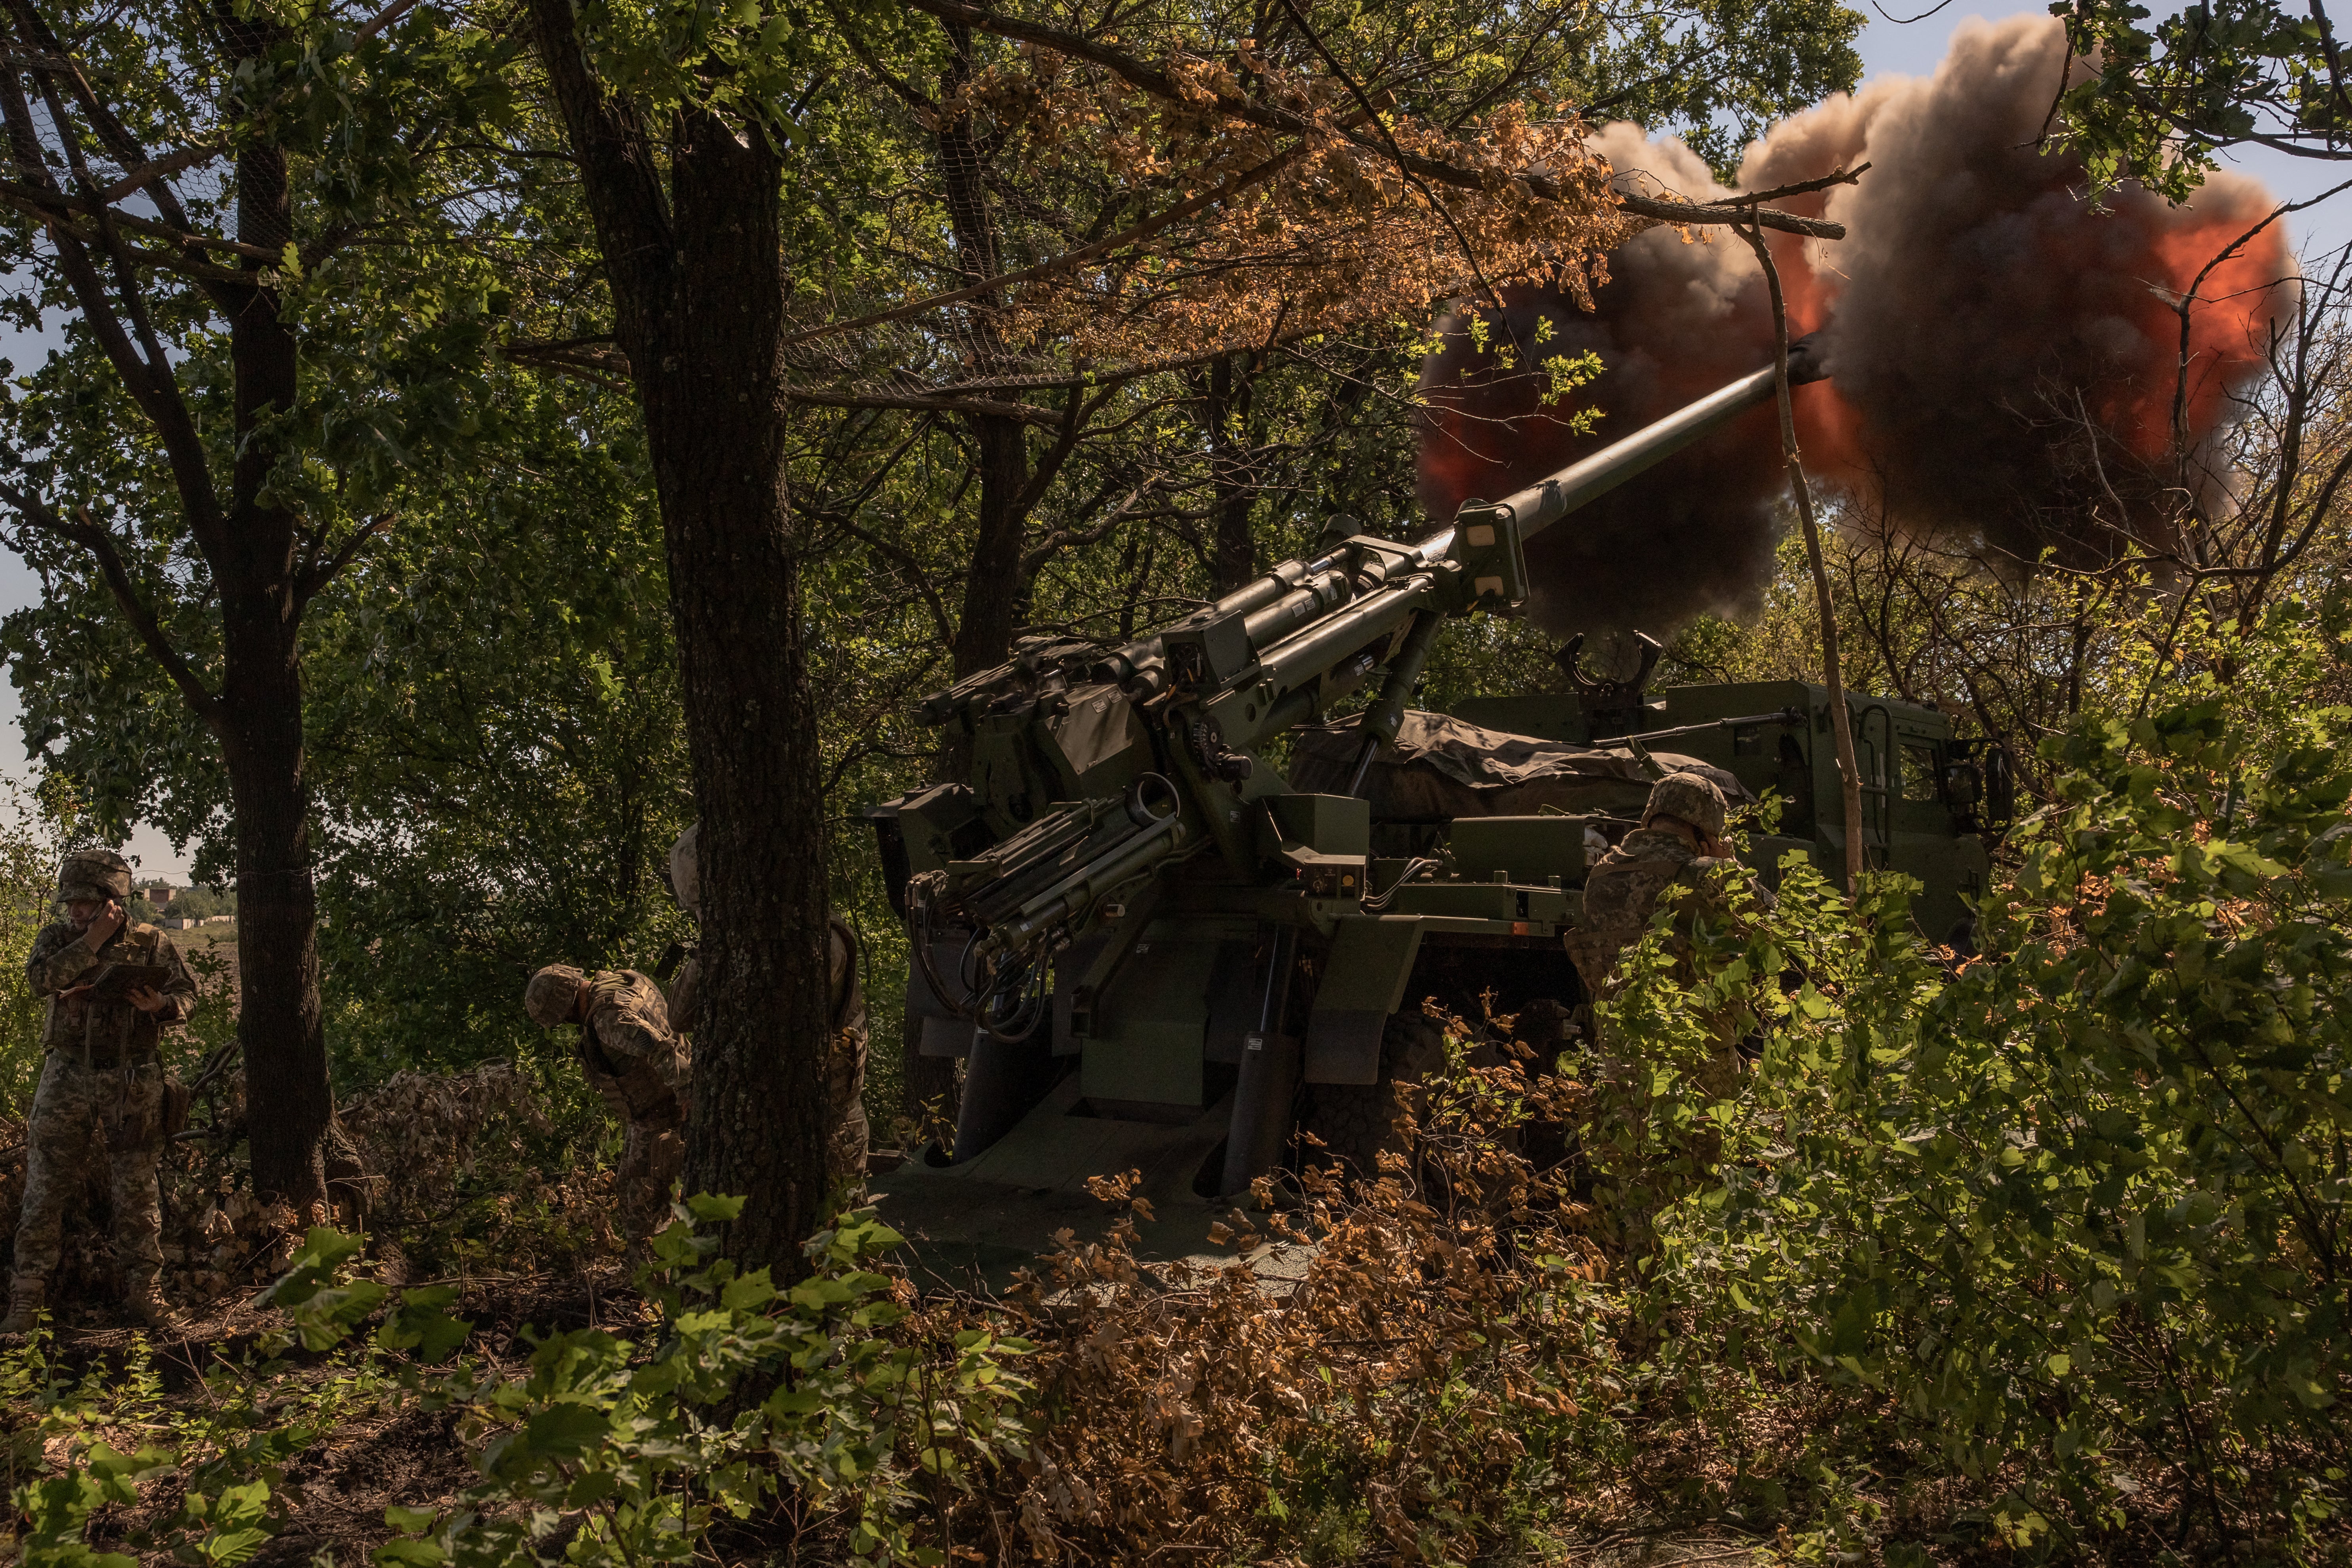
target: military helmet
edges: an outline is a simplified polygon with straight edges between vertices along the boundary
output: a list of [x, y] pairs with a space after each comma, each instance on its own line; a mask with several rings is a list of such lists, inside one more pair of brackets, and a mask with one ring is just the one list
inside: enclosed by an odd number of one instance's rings
[[67, 902], [128, 899], [131, 890], [132, 868], [121, 855], [107, 849], [83, 849], [66, 855], [59, 872], [58, 897]]
[[1710, 838], [1720, 837], [1725, 829], [1727, 805], [1720, 788], [1710, 780], [1696, 773], [1679, 772], [1668, 774], [1654, 784], [1643, 814], [1644, 826], [1659, 816], [1671, 816], [1687, 823]]
[[580, 968], [556, 963], [535, 972], [527, 985], [524, 1002], [525, 1010], [534, 1023], [548, 1029], [574, 1021], [579, 987], [585, 977]]
[[691, 825], [680, 835], [669, 853], [668, 872], [670, 888], [680, 906], [690, 917], [699, 922], [698, 871], [698, 847], [699, 823]]

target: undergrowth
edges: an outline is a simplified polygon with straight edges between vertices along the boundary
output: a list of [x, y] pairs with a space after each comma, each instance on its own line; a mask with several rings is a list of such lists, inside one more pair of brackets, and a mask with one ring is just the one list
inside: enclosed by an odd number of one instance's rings
[[[2021, 868], [1981, 910], [1981, 957], [1960, 963], [1912, 933], [1900, 879], [1880, 879], [1852, 906], [1800, 862], [1785, 867], [1774, 909], [1731, 895], [1732, 921], [1685, 941], [1667, 908], [1601, 1009], [1601, 1056], [1536, 1062], [1500, 1019], [1447, 1020], [1448, 1069], [1406, 1090], [1416, 1150], [1359, 1184], [1328, 1171], [1262, 1185], [1226, 1223], [1232, 1264], [1188, 1268], [1144, 1261], [1133, 1178], [1099, 1181], [1108, 1228], [1066, 1241], [1005, 1297], [916, 1296], [873, 1215], [853, 1211], [810, 1243], [807, 1278], [783, 1284], [717, 1258], [703, 1229], [735, 1201], [696, 1198], [657, 1240], [635, 1325], [530, 1332], [493, 1352], [450, 1286], [395, 1289], [347, 1235], [312, 1229], [261, 1299], [281, 1326], [246, 1351], [216, 1350], [201, 1396], [168, 1396], [142, 1357], [114, 1377], [73, 1371], [42, 1338], [0, 1360], [22, 1562], [239, 1561], [264, 1549], [300, 1506], [287, 1464], [366, 1409], [442, 1411], [473, 1458], [468, 1489], [394, 1506], [364, 1552], [382, 1563], [742, 1562], [1454, 1563], [1556, 1555], [1560, 1542], [1635, 1528], [1704, 1528], [1785, 1561], [2345, 1561], [2347, 1313], [2352, 864], [2342, 714], [2309, 714], [2258, 741], [2201, 698], [2131, 725], [2092, 724], [2055, 747], [2062, 798], [2020, 832]], [[424, 1181], [408, 1213], [443, 1213], [458, 1190]], [[1252, 1263], [1306, 1257], [1295, 1285], [1265, 1283]], [[1725, 1076], [1727, 1041], [1754, 1059]]]

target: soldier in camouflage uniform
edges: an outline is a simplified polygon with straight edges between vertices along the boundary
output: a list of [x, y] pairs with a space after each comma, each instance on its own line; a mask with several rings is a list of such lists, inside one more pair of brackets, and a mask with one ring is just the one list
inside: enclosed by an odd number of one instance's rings
[[[825, 1062], [827, 1100], [834, 1115], [835, 1131], [828, 1144], [828, 1174], [835, 1183], [862, 1184], [866, 1169], [870, 1129], [862, 1102], [868, 1038], [866, 1010], [863, 995], [857, 942], [854, 930], [837, 915], [828, 917], [829, 1012], [830, 1040]], [[698, 841], [698, 824], [689, 826], [676, 842], [669, 859], [670, 886], [684, 910], [699, 924]], [[698, 957], [688, 956], [674, 977], [669, 990], [670, 1019], [681, 1033], [692, 1030], [697, 1009], [699, 973]]]
[[[1580, 920], [1565, 942], [1590, 1001], [1608, 1000], [1619, 989], [1614, 972], [1621, 953], [1642, 940], [1666, 889], [1678, 886], [1690, 889], [1679, 904], [1673, 942], [1679, 954], [1688, 954], [1691, 931], [1699, 921], [1720, 925], [1728, 916], [1729, 878], [1749, 886], [1759, 902], [1768, 907], [1773, 900], [1731, 858], [1723, 837], [1728, 806], [1719, 788], [1707, 778], [1687, 772], [1672, 773], [1654, 784], [1640, 826], [1601, 858], [1587, 877]], [[1717, 1095], [1728, 1092], [1738, 1073], [1736, 1042], [1727, 1033], [1703, 1078], [1702, 1087]]]
[[[63, 1211], [102, 1151], [110, 1180], [115, 1250], [131, 1310], [152, 1327], [168, 1326], [173, 1316], [159, 1292], [161, 1215], [156, 1170], [163, 1142], [164, 1080], [157, 1052], [163, 1029], [184, 1023], [196, 1008], [196, 987], [173, 942], [154, 926], [129, 921], [122, 904], [131, 895], [131, 868], [110, 851], [89, 850], [66, 857], [58, 889], [68, 918], [47, 926], [35, 939], [26, 967], [32, 992], [48, 1002], [43, 1034], [44, 1064], [27, 1124], [28, 1154], [8, 1312], [0, 1333], [26, 1332], [47, 1300], [48, 1282], [60, 1259]], [[169, 973], [161, 986], [131, 988], [117, 997], [93, 994], [101, 973], [116, 964], [160, 968]]]
[[552, 965], [535, 973], [526, 988], [525, 1011], [542, 1028], [579, 1024], [578, 1056], [588, 1079], [625, 1124], [625, 1146], [618, 1178], [622, 1222], [633, 1243], [647, 1237], [666, 1222], [671, 1188], [683, 1171], [685, 1123], [691, 1093], [691, 1063], [687, 1043], [671, 1026], [667, 1004], [656, 981], [635, 970], [586, 973], [570, 965]]

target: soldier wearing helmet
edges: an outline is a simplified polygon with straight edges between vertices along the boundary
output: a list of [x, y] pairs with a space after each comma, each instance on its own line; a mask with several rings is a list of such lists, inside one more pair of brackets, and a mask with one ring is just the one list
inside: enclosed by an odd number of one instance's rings
[[[1733, 879], [1749, 888], [1759, 904], [1769, 908], [1774, 900], [1731, 858], [1731, 847], [1723, 840], [1728, 805], [1717, 784], [1696, 773], [1677, 771], [1654, 784], [1640, 826], [1603, 857], [1587, 876], [1581, 919], [1565, 942], [1590, 1000], [1606, 1000], [1615, 992], [1614, 972], [1622, 953], [1642, 939], [1668, 888], [1689, 889], [1680, 906], [1673, 943], [1686, 954], [1691, 930], [1701, 919], [1717, 924], [1731, 913], [1726, 895]], [[1727, 1033], [1703, 1079], [1711, 1092], [1727, 1092], [1738, 1072], [1734, 1038]]]
[[527, 985], [523, 1005], [533, 1022], [545, 1028], [578, 1024], [577, 1053], [586, 1078], [623, 1122], [625, 1141], [618, 1177], [621, 1222], [634, 1245], [660, 1228], [667, 1215], [671, 1188], [684, 1169], [684, 1126], [691, 1098], [691, 1060], [686, 1041], [671, 1026], [667, 1003], [656, 981], [635, 970], [587, 973], [561, 963], [538, 970]]
[[[1607, 853], [1587, 876], [1580, 926], [1565, 940], [1589, 998], [1605, 996], [1620, 954], [1641, 939], [1668, 887], [1692, 888], [1682, 926], [1685, 940], [1690, 920], [1722, 912], [1720, 868], [1747, 881], [1746, 874], [1728, 859], [1732, 851], [1723, 839], [1728, 805], [1718, 786], [1696, 773], [1676, 772], [1656, 782], [1645, 808], [1641, 827]], [[1757, 887], [1756, 897], [1769, 906], [1771, 895]]]
[[[82, 850], [65, 857], [57, 892], [68, 918], [47, 926], [35, 939], [26, 966], [31, 989], [47, 1003], [42, 1039], [45, 1060], [27, 1124], [28, 1156], [8, 1310], [0, 1333], [27, 1332], [47, 1300], [48, 1282], [60, 1259], [62, 1219], [68, 1202], [101, 1150], [110, 1179], [116, 1258], [125, 1278], [127, 1305], [150, 1326], [164, 1327], [173, 1320], [158, 1289], [163, 1260], [156, 1169], [163, 1142], [164, 1079], [157, 1052], [163, 1029], [184, 1024], [196, 1008], [196, 987], [173, 942], [154, 926], [129, 921], [122, 907], [131, 891], [131, 868], [111, 850]], [[111, 972], [121, 968], [162, 970], [156, 984], [118, 984]]]

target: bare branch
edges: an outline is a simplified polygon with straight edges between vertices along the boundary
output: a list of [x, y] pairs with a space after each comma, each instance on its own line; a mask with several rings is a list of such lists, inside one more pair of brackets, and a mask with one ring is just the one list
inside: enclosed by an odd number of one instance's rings
[[374, 519], [358, 528], [332, 554], [322, 562], [313, 561], [299, 573], [294, 585], [298, 616], [303, 607], [354, 561], [362, 550], [371, 540], [390, 531], [398, 519], [395, 514]]
[[1863, 174], [1874, 165], [1866, 161], [1851, 170], [1840, 169], [1829, 174], [1759, 192], [1748, 193], [1717, 199], [1706, 205], [1714, 206], [1742, 205], [1813, 193], [1843, 184], [1855, 184]]
[[226, 149], [223, 146], [199, 144], [153, 161], [130, 172], [101, 194], [100, 200], [109, 205], [120, 202], [153, 181], [197, 165], [220, 156]]
[[1766, 277], [1776, 331], [1776, 397], [1785, 464], [1797, 505], [1816, 591], [1823, 664], [1834, 747], [1843, 796], [1844, 856], [1848, 897], [1859, 900], [1868, 863], [1861, 777], [1852, 731], [1852, 719], [1843, 691], [1841, 650], [1831, 582], [1825, 566], [1821, 536], [1795, 432], [1789, 364], [1789, 331], [1782, 288], [1760, 227], [1742, 226], [1735, 230], [1749, 246]]
[[354, 37], [362, 40], [374, 36], [413, 9], [418, 0], [394, 0], [355, 31]]
[[1007, 418], [1058, 429], [1066, 423], [1066, 414], [1031, 405], [968, 396], [818, 387], [786, 386], [782, 391], [787, 401], [825, 406], [916, 410]]
[[1160, 486], [1163, 476], [1155, 471], [1128, 493], [1098, 526], [1084, 530], [1060, 529], [1050, 533], [1024, 556], [1022, 566], [1024, 577], [1034, 577], [1057, 552], [1098, 542], [1111, 534], [1125, 521], [1137, 501]]
[[65, 192], [53, 192], [11, 181], [0, 181], [0, 199], [37, 216], [54, 217], [67, 212], [104, 216], [105, 219], [131, 231], [161, 238], [176, 245], [230, 254], [275, 265], [282, 263], [282, 254], [244, 242], [198, 234], [166, 224], [114, 210], [101, 203]]

